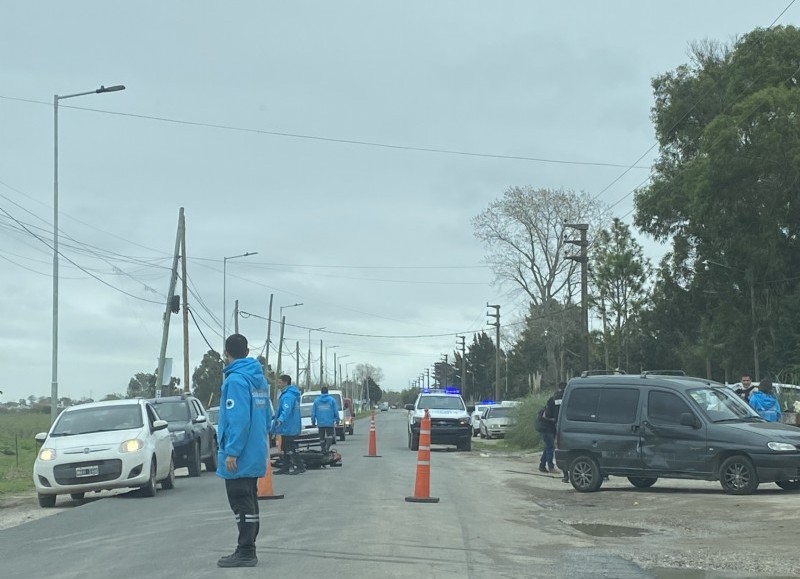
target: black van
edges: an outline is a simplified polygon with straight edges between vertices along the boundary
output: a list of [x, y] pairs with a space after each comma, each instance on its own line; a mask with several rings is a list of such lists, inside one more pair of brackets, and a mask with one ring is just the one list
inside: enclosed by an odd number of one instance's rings
[[555, 457], [558, 467], [564, 471], [577, 491], [590, 492], [598, 490], [606, 476], [624, 476], [637, 488], [651, 487], [659, 477], [704, 480], [719, 480], [724, 490], [732, 494], [750, 494], [763, 482], [774, 482], [786, 491], [800, 489], [800, 428], [765, 421], [726, 386], [709, 380], [683, 376], [644, 373], [640, 375], [585, 375], [568, 381], [558, 418]]

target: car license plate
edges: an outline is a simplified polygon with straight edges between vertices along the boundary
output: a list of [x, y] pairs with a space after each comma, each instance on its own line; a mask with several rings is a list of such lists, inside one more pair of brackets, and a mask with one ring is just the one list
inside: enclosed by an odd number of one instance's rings
[[77, 478], [86, 477], [97, 476], [99, 473], [99, 468], [98, 464], [93, 466], [81, 467], [77, 467], [75, 470], [75, 474]]

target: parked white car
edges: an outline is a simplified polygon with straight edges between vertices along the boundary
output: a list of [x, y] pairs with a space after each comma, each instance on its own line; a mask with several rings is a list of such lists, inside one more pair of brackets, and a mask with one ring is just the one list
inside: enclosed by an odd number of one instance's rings
[[481, 416], [480, 429], [480, 437], [489, 439], [497, 437], [505, 437], [508, 430], [515, 422], [516, 409], [512, 406], [506, 405], [494, 405], [486, 409]]
[[157, 482], [164, 490], [173, 488], [175, 479], [172, 441], [167, 428], [168, 423], [160, 419], [151, 405], [143, 399], [105, 401], [66, 408], [58, 417], [48, 433], [38, 433], [34, 439], [43, 444], [33, 466], [33, 478], [40, 506], [53, 508], [58, 494], [69, 494], [74, 500], [82, 499], [87, 492], [129, 487], [141, 489], [143, 496], [155, 496]]
[[471, 415], [471, 419], [472, 433], [473, 437], [478, 436], [480, 432], [480, 421], [482, 413], [488, 408], [493, 405], [489, 404], [479, 404], [475, 406], [475, 407]]

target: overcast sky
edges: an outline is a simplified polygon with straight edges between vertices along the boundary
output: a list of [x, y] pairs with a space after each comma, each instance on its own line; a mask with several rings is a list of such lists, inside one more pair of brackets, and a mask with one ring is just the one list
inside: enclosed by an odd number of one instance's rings
[[[653, 145], [651, 78], [687, 62], [689, 42], [706, 39], [728, 42], [754, 28], [770, 26], [790, 1], [552, 2], [400, 1], [390, 2], [6, 2], [0, 22], [0, 386], [2, 401], [50, 394], [52, 326], [53, 98], [123, 83], [127, 90], [59, 101], [59, 185], [60, 244], [58, 393], [76, 398], [124, 392], [132, 375], [156, 369], [179, 207], [185, 207], [190, 306], [204, 335], [216, 350], [222, 343], [223, 257], [258, 251], [257, 255], [227, 261], [227, 329], [232, 330], [234, 299], [243, 311], [265, 317], [272, 292], [276, 320], [279, 306], [304, 303], [286, 310], [288, 349], [299, 341], [304, 367], [310, 328], [326, 327], [312, 333], [314, 377], [319, 374], [319, 340], [323, 339], [330, 367], [335, 353], [346, 363], [369, 363], [383, 370], [382, 388], [398, 391], [456, 346], [456, 336], [486, 329], [486, 301], [502, 305], [503, 322], [518, 320], [518, 306], [483, 263], [484, 248], [474, 239], [470, 220], [512, 185], [583, 190], [597, 195], [630, 223], [633, 190], [647, 178], [648, 169], [634, 169], [599, 194]], [[167, 354], [174, 358], [173, 376], [183, 376], [181, 317], [173, 315]], [[258, 353], [266, 342], [266, 320], [240, 317], [240, 330]], [[209, 347], [191, 322], [190, 366], [193, 371]], [[777, 23], [796, 24], [800, 9], [792, 5]], [[649, 256], [664, 250], [644, 240]], [[474, 156], [435, 152], [430, 149], [483, 154]], [[649, 167], [655, 150], [637, 164]], [[293, 376], [296, 361], [284, 359]]]

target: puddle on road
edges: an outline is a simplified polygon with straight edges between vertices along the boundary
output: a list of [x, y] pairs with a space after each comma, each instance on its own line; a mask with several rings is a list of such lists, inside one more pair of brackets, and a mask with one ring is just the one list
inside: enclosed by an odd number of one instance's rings
[[569, 525], [581, 532], [594, 537], [639, 537], [649, 532], [644, 529], [632, 527], [621, 526], [602, 524], [586, 524], [574, 523]]

